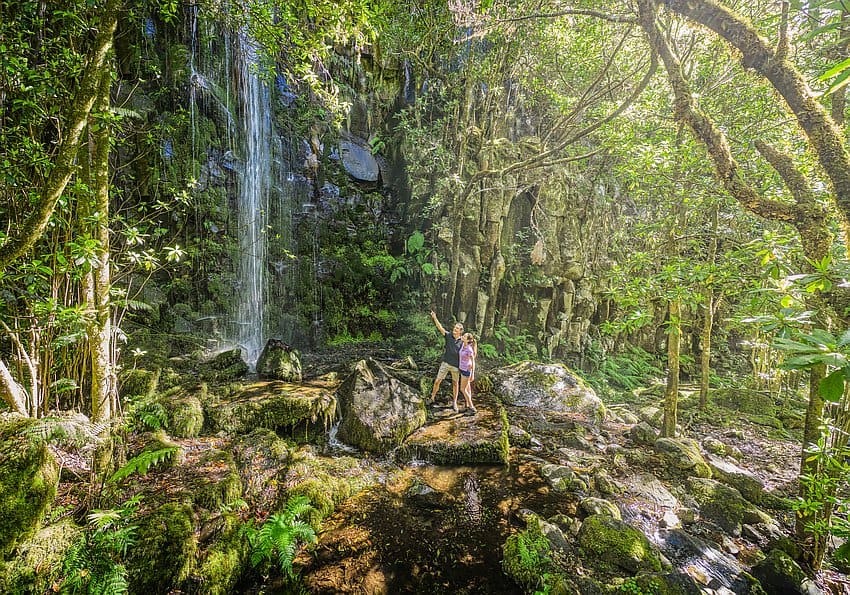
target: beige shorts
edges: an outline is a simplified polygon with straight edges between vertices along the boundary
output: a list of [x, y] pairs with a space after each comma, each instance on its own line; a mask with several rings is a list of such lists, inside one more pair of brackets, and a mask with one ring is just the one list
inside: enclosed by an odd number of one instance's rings
[[451, 372], [453, 382], [459, 382], [459, 369], [445, 362], [441, 362], [436, 378], [436, 382], [440, 382], [446, 377], [449, 372]]

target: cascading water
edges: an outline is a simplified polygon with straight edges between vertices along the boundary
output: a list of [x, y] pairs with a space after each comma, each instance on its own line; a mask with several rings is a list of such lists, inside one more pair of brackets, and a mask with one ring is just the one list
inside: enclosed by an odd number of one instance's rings
[[237, 274], [237, 308], [232, 339], [241, 347], [245, 361], [253, 369], [264, 345], [266, 278], [266, 233], [269, 187], [271, 176], [271, 111], [268, 87], [262, 81], [257, 70], [256, 47], [246, 34], [239, 34], [236, 55], [236, 67], [238, 78], [238, 98], [242, 131], [243, 170], [238, 182], [237, 215], [237, 231], [239, 247], [239, 260]]
[[[206, 16], [199, 5], [194, 4], [190, 13], [189, 113], [192, 130], [192, 156], [200, 171], [193, 174], [202, 185], [226, 185], [227, 199], [220, 207], [229, 213], [222, 227], [209, 228], [215, 241], [233, 240], [232, 270], [222, 265], [222, 279], [232, 279], [233, 293], [219, 292], [223, 304], [228, 304], [214, 349], [221, 350], [238, 345], [252, 370], [268, 338], [273, 337], [303, 349], [311, 337], [305, 314], [315, 321], [321, 320], [315, 277], [307, 278], [306, 271], [317, 271], [318, 254], [313, 181], [305, 173], [307, 142], [275, 129], [273, 115], [291, 110], [297, 96], [281, 74], [269, 78], [261, 69], [260, 51], [246, 31], [232, 32]], [[210, 144], [211, 129], [219, 136]]]

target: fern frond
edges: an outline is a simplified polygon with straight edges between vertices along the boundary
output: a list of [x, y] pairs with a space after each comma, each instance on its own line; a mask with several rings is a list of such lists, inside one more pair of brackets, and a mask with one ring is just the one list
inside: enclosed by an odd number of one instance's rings
[[155, 466], [171, 458], [177, 452], [178, 447], [174, 446], [152, 451], [145, 451], [128, 461], [124, 466], [117, 470], [109, 480], [109, 482], [117, 482], [136, 472], [145, 475], [151, 466]]

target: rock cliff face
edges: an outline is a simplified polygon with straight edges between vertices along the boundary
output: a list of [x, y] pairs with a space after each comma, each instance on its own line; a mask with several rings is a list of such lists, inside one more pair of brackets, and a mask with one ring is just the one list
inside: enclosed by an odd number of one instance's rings
[[[607, 262], [617, 190], [606, 174], [609, 166], [603, 157], [546, 169], [523, 163], [550, 148], [534, 132], [542, 125], [535, 111], [469, 92], [458, 110], [469, 115], [440, 137], [434, 123], [441, 108], [428, 93], [440, 85], [439, 76], [456, 76], [447, 58], [446, 72], [419, 72], [411, 64], [390, 59], [368, 48], [339, 48], [323, 66], [339, 100], [334, 106], [278, 72], [261, 72], [253, 91], [237, 84], [250, 64], [237, 59], [245, 40], [217, 16], [195, 6], [177, 23], [152, 23], [140, 31], [128, 31], [117, 49], [123, 78], [139, 84], [121, 87], [119, 99], [139, 116], [131, 125], [133, 142], [121, 148], [118, 182], [137, 205], [162, 202], [171, 207], [158, 224], [178, 236], [191, 255], [191, 267], [181, 276], [147, 288], [141, 298], [155, 308], [148, 316], [169, 330], [254, 346], [257, 353], [267, 339], [280, 339], [302, 350], [333, 338], [392, 334], [400, 305], [422, 290], [436, 307], [503, 350], [518, 349], [564, 357], [584, 350], [598, 302], [597, 272]], [[248, 249], [244, 244], [250, 222], [262, 216], [261, 231]], [[242, 202], [247, 185], [261, 194], [252, 206]], [[264, 119], [253, 128], [246, 122], [259, 113]], [[261, 179], [252, 187], [248, 179], [259, 170]], [[261, 262], [245, 263], [246, 252]], [[172, 344], [175, 354], [187, 346]]]

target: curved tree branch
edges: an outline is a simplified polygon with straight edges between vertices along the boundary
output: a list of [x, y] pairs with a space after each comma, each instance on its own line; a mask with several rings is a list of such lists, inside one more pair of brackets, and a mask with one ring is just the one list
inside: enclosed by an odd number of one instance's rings
[[117, 15], [122, 0], [108, 0], [100, 12], [101, 21], [91, 54], [83, 72], [79, 90], [65, 119], [67, 123], [66, 132], [59, 144], [54, 165], [38, 194], [37, 203], [16, 234], [8, 239], [0, 248], [0, 270], [4, 269], [12, 262], [27, 252], [42, 235], [56, 206], [75, 170], [75, 163], [80, 139], [95, 101], [98, 95], [101, 73], [113, 41], [113, 36], [117, 23]]
[[768, 42], [748, 23], [738, 15], [713, 0], [665, 0], [665, 5], [672, 11], [710, 29], [741, 52], [741, 65], [754, 70], [766, 78], [783, 97], [808, 139], [834, 190], [836, 202], [845, 224], [850, 220], [850, 154], [845, 147], [844, 137], [824, 107], [819, 103], [800, 72], [779, 52], [775, 52]]

